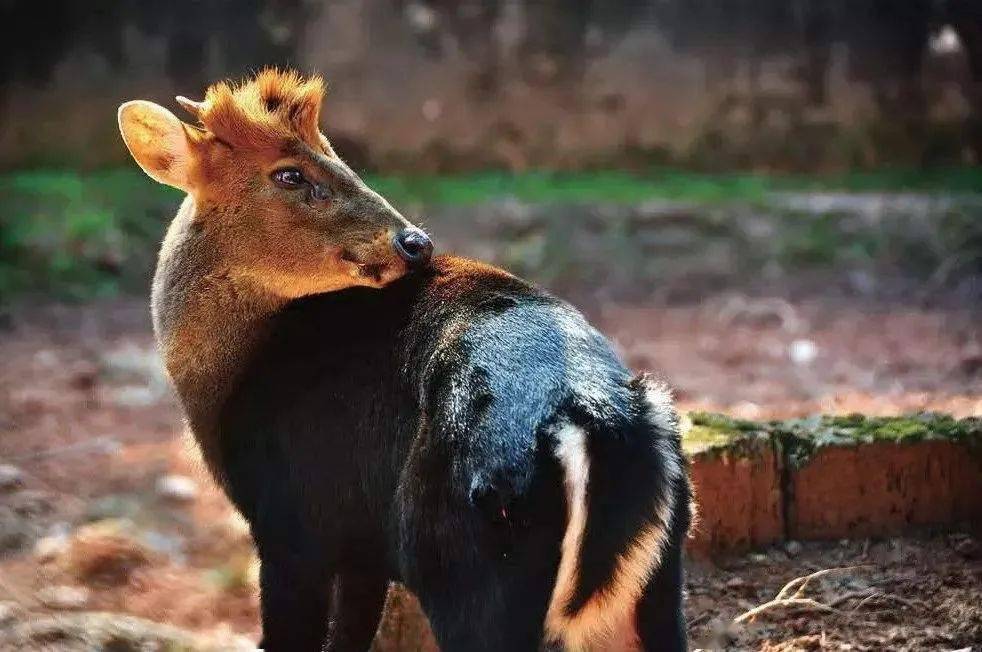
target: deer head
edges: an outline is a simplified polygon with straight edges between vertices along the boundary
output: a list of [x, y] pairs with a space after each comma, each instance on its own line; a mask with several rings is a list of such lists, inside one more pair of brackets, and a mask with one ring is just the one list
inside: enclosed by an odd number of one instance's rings
[[219, 83], [210, 87], [201, 103], [179, 96], [176, 101], [195, 118], [194, 124], [184, 123], [162, 106], [140, 99], [122, 104], [117, 115], [123, 139], [137, 163], [154, 180], [186, 191], [193, 201], [193, 228], [208, 242], [225, 273], [285, 300], [359, 285], [379, 287], [428, 262], [433, 247], [428, 238], [358, 177], [339, 157], [319, 128], [319, 113], [325, 86], [319, 77], [304, 78], [296, 73], [269, 69], [240, 84]]

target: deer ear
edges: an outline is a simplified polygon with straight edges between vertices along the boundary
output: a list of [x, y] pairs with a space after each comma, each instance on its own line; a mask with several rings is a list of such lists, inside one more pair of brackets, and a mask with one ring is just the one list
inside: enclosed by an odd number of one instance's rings
[[118, 110], [119, 127], [125, 144], [140, 167], [154, 180], [187, 191], [191, 189], [191, 169], [193, 161], [192, 136], [186, 125], [164, 107], [148, 101], [137, 100], [124, 103]]

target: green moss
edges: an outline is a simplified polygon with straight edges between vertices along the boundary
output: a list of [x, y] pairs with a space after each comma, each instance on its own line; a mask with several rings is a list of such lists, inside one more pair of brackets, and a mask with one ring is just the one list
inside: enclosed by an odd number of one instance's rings
[[859, 414], [840, 416], [827, 416], [781, 422], [773, 425], [772, 432], [782, 447], [786, 461], [796, 468], [805, 464], [817, 450], [827, 446], [850, 446], [880, 442], [907, 444], [930, 440], [954, 441], [968, 445], [973, 452], [979, 450], [982, 443], [982, 420], [975, 418], [957, 420], [949, 415], [933, 413], [922, 413], [914, 415], [891, 417], [871, 417]]
[[759, 454], [761, 445], [775, 445], [788, 464], [795, 468], [805, 465], [819, 449], [829, 446], [850, 446], [879, 442], [906, 444], [931, 440], [953, 441], [966, 445], [973, 454], [982, 454], [982, 418], [955, 419], [949, 415], [930, 413], [893, 417], [870, 417], [859, 414], [839, 416], [821, 416], [783, 421], [759, 422], [736, 419], [720, 414], [695, 411], [689, 415], [688, 426], [683, 433], [683, 449], [690, 456], [727, 454], [744, 457]]
[[871, 441], [885, 440], [897, 442], [906, 440], [919, 441], [931, 435], [932, 430], [928, 423], [914, 418], [901, 417], [893, 418], [883, 418], [865, 417], [857, 413], [843, 417], [829, 417], [823, 420], [823, 425], [834, 430], [837, 435], [852, 438], [858, 441]]
[[768, 436], [763, 424], [732, 418], [718, 413], [694, 412], [689, 415], [687, 422], [683, 424], [683, 450], [690, 456], [718, 455], [724, 453], [741, 457], [749, 457], [758, 455], [761, 444], [768, 445]]
[[882, 441], [905, 442], [929, 439], [966, 440], [979, 437], [978, 419], [969, 419], [957, 420], [949, 415], [934, 413], [922, 413], [916, 415], [896, 417], [868, 417], [858, 414], [824, 418], [823, 425], [833, 430], [837, 436], [864, 442]]
[[762, 429], [762, 424], [748, 420], [738, 419], [717, 413], [703, 412], [691, 412], [689, 417], [694, 426], [701, 426], [716, 430], [742, 432], [748, 432], [757, 431]]
[[723, 448], [732, 443], [737, 433], [725, 432], [702, 426], [693, 426], [683, 434], [683, 448], [686, 453], [692, 455], [715, 449]]

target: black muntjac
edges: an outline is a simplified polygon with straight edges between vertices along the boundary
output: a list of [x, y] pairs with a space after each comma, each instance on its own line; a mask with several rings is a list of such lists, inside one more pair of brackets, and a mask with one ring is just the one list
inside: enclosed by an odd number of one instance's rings
[[152, 315], [158, 345], [206, 464], [230, 500], [248, 521], [260, 561], [263, 648], [270, 651], [367, 650], [376, 632], [390, 581], [400, 581], [417, 595], [443, 652], [564, 650], [683, 650], [687, 642], [682, 610], [681, 547], [690, 522], [690, 486], [671, 397], [663, 386], [628, 370], [605, 339], [572, 306], [501, 270], [455, 257], [433, 255], [431, 239], [364, 183], [337, 155], [319, 129], [322, 81], [267, 69], [243, 84], [213, 84], [202, 101], [177, 100], [196, 120], [185, 124], [164, 107], [145, 101], [128, 102], [119, 109], [120, 129], [134, 159], [152, 178], [188, 193], [164, 240], [152, 289]]

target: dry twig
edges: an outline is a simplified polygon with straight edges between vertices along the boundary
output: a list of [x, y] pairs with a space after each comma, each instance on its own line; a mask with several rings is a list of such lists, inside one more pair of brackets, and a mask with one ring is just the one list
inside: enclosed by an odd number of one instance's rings
[[869, 565], [856, 565], [856, 566], [832, 568], [820, 570], [805, 576], [799, 577], [792, 580], [785, 585], [778, 594], [775, 599], [783, 599], [788, 597], [793, 589], [795, 592], [792, 597], [801, 597], [805, 589], [812, 580], [818, 579], [831, 574], [861, 569], [869, 568]]
[[[866, 568], [870, 565], [855, 566], [825, 569], [792, 580], [785, 585], [772, 600], [751, 609], [736, 617], [733, 622], [737, 624], [745, 623], [766, 612], [776, 609], [788, 608], [812, 610], [827, 613], [838, 613], [835, 607], [804, 596], [804, 592], [810, 582], [830, 574]], [[855, 592], [834, 601], [832, 605], [839, 605], [847, 599], [858, 597], [857, 593], [865, 596], [868, 592]]]
[[765, 612], [782, 608], [790, 608], [811, 610], [829, 613], [835, 613], [837, 610], [825, 604], [809, 598], [784, 598], [772, 600], [747, 611], [735, 618], [733, 622], [738, 624], [746, 622]]
[[[837, 598], [829, 603], [833, 607], [837, 607], [853, 599], [860, 599], [860, 605], [871, 599], [875, 598], [883, 593], [871, 588], [866, 588], [868, 589], [850, 592], [837, 597]], [[852, 609], [855, 610], [857, 606]]]

